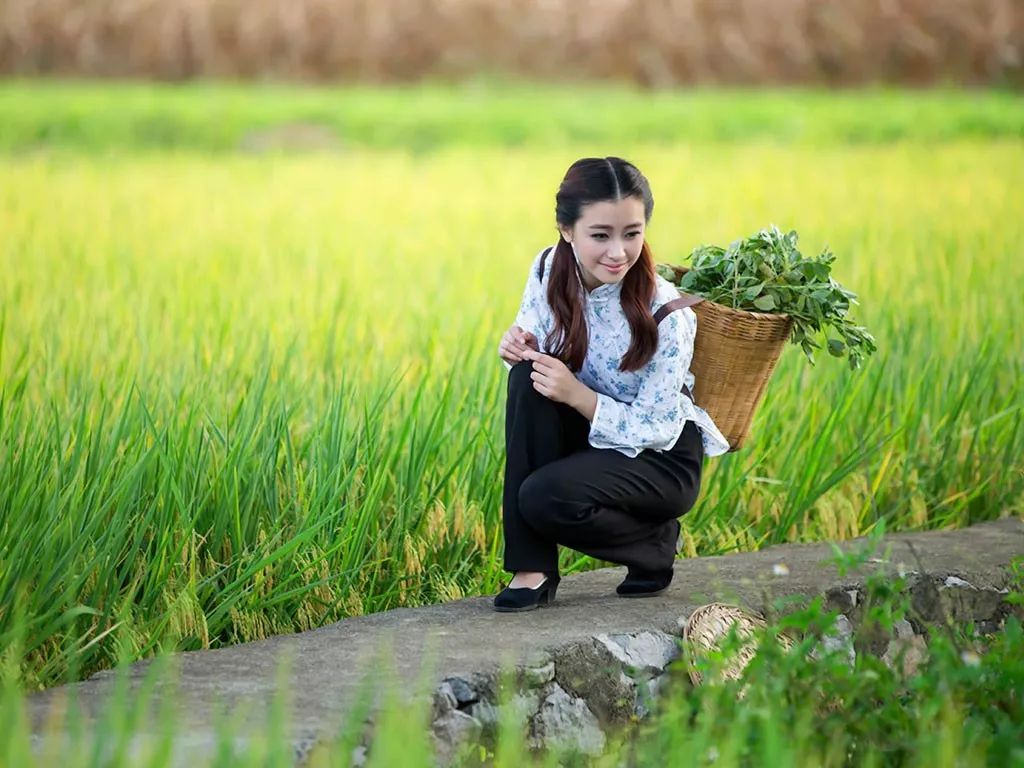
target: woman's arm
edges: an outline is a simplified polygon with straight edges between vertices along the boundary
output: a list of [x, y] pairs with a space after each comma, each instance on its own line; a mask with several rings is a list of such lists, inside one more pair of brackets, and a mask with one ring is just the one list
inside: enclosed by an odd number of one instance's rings
[[570, 405], [586, 418], [589, 422], [593, 421], [597, 404], [597, 393], [582, 382], [579, 382], [580, 386], [579, 393], [570, 404]]
[[[546, 248], [537, 253], [531, 265], [519, 308], [513, 325], [517, 325], [525, 332], [532, 333], [537, 340], [538, 350], [540, 352], [550, 324], [550, 310], [547, 303], [546, 290], [546, 279], [537, 277], [537, 271], [541, 257]], [[506, 361], [502, 361], [508, 371], [513, 366]], [[545, 274], [549, 271], [549, 265], [546, 264]]]

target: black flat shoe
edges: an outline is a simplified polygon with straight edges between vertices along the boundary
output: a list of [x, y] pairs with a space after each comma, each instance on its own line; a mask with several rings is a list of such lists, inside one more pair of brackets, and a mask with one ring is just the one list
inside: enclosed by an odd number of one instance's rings
[[545, 573], [545, 579], [536, 587], [532, 588], [528, 587], [514, 588], [506, 586], [493, 600], [494, 610], [505, 612], [515, 612], [531, 610], [543, 605], [547, 605], [554, 601], [555, 595], [560, 578], [557, 574]]
[[648, 571], [630, 567], [626, 578], [620, 583], [616, 589], [617, 594], [622, 597], [651, 597], [662, 593], [667, 589], [673, 578], [674, 571], [671, 567], [665, 570]]

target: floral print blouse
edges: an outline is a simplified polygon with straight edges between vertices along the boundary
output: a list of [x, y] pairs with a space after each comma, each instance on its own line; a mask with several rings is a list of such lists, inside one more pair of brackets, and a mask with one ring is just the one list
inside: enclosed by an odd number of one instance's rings
[[[623, 372], [617, 369], [630, 344], [631, 332], [620, 302], [621, 282], [602, 284], [589, 293], [580, 281], [589, 333], [587, 354], [577, 378], [597, 394], [597, 404], [590, 428], [588, 442], [592, 447], [614, 449], [633, 459], [644, 449], [665, 451], [674, 445], [689, 419], [699, 426], [706, 457], [727, 453], [730, 445], [707, 413], [680, 391], [684, 382], [693, 390], [695, 377], [689, 369], [696, 330], [697, 315], [690, 307], [671, 312], [659, 323], [659, 342], [657, 351], [648, 363], [637, 371]], [[542, 280], [537, 278], [539, 263], [545, 247], [533, 260], [515, 324], [535, 335], [545, 354], [544, 341], [554, 322], [546, 294], [554, 250], [547, 255]], [[679, 290], [660, 275], [656, 275], [657, 288], [651, 307], [652, 315], [662, 304], [679, 297]], [[502, 359], [507, 370], [512, 365]]]

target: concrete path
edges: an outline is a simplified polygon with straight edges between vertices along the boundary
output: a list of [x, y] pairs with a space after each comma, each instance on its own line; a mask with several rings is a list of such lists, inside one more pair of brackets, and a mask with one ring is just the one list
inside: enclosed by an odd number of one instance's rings
[[[472, 675], [510, 662], [519, 665], [543, 664], [553, 650], [601, 633], [631, 633], [648, 629], [677, 633], [682, 622], [695, 607], [713, 601], [737, 602], [761, 611], [767, 596], [824, 594], [828, 589], [861, 583], [865, 570], [840, 577], [828, 561], [833, 555], [831, 543], [773, 546], [758, 552], [677, 560], [674, 582], [664, 595], [640, 600], [619, 598], [614, 591], [626, 568], [607, 568], [563, 578], [554, 605], [526, 613], [493, 612], [490, 594], [445, 604], [392, 610], [383, 613], [350, 618], [323, 628], [222, 649], [175, 654], [180, 676], [175, 717], [188, 725], [178, 730], [178, 748], [208, 751], [215, 742], [214, 707], [222, 705], [233, 711], [243, 728], [260, 728], [267, 703], [278, 690], [277, 665], [286, 655], [290, 660], [291, 717], [297, 754], [336, 727], [375, 659], [388, 661], [401, 684], [411, 690], [432, 690], [443, 677]], [[998, 589], [1007, 583], [1007, 567], [1012, 557], [1024, 555], [1024, 522], [1007, 518], [960, 530], [888, 535], [884, 543], [892, 549], [887, 559], [879, 549], [870, 570], [923, 572], [933, 577], [954, 576], [978, 588]], [[113, 687], [115, 672], [106, 671], [75, 685], [57, 687], [27, 697], [34, 732], [40, 732], [50, 710], [72, 690], [88, 718], [96, 719]], [[137, 692], [152, 662], [144, 661], [127, 668], [129, 688]], [[157, 685], [157, 695], [170, 702], [170, 681]], [[859, 538], [839, 545], [846, 552], [864, 543]], [[912, 545], [921, 557], [920, 566], [911, 551]]]

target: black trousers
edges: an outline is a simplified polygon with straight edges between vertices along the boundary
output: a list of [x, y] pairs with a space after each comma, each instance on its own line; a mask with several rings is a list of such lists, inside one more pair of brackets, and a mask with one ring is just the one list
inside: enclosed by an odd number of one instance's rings
[[613, 449], [595, 449], [588, 444], [590, 422], [573, 408], [553, 401], [533, 389], [531, 361], [520, 361], [509, 370], [506, 409], [506, 458], [503, 497], [504, 570], [558, 572], [558, 543], [601, 560], [649, 570], [670, 568], [674, 562], [680, 530], [679, 518], [693, 507], [699, 494], [704, 452], [698, 426], [689, 420], [674, 446], [667, 451], [644, 450], [633, 459]]

